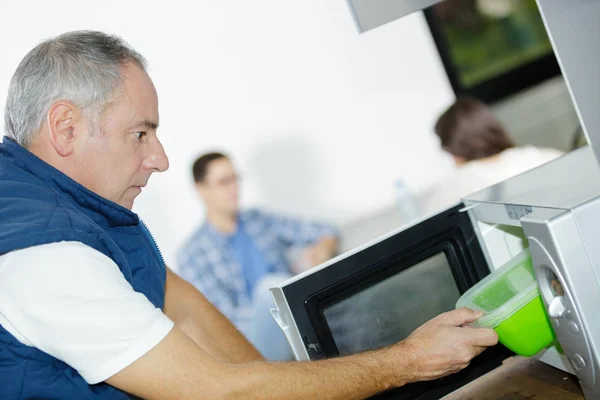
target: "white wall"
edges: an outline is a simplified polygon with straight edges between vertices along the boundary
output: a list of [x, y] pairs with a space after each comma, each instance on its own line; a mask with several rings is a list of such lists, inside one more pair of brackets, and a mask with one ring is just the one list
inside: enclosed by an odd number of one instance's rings
[[359, 36], [344, 0], [313, 0], [291, 1], [273, 0], [167, 1], [105, 1], [92, 3], [72, 0], [54, 1], [1, 1], [0, 6], [0, 108], [4, 105], [9, 79], [21, 58], [40, 40], [73, 29], [97, 29], [121, 35], [149, 60], [151, 74], [159, 92], [161, 120], [160, 134], [172, 164], [169, 172], [154, 176], [134, 207], [149, 225], [171, 265], [178, 245], [201, 220], [203, 210], [194, 193], [189, 170], [196, 155], [212, 148], [222, 149], [233, 155], [243, 176], [244, 203], [340, 223], [395, 201], [393, 181], [401, 177], [413, 190], [424, 186], [449, 165], [430, 131], [437, 114], [454, 99], [422, 15], [413, 15]]
[[516, 94], [494, 105], [493, 110], [514, 138], [517, 145], [532, 145], [544, 147], [553, 147], [565, 152], [572, 150], [575, 133], [579, 124], [579, 120], [565, 81], [562, 76], [558, 76], [534, 87]]

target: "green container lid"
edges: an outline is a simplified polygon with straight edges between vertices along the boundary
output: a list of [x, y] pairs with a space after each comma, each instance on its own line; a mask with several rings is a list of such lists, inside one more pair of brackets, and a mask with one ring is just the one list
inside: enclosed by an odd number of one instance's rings
[[532, 356], [555, 341], [555, 336], [547, 316], [539, 291], [529, 250], [525, 249], [511, 260], [485, 278], [465, 293], [458, 301], [456, 306], [482, 311], [484, 315], [471, 325], [477, 327], [494, 328], [498, 334], [500, 342], [518, 354], [525, 356]]
[[525, 249], [507, 263], [492, 273], [466, 292], [457, 302], [457, 307], [465, 307], [484, 312], [484, 316], [479, 319], [474, 325], [483, 327], [494, 328], [510, 317], [539, 295], [539, 291], [529, 250]]

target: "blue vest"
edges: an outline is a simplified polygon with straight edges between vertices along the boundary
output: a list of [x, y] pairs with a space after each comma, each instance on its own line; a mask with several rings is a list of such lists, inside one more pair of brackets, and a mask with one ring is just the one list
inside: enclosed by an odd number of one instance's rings
[[[78, 241], [94, 248], [112, 259], [135, 290], [143, 294], [158, 308], [163, 308], [166, 270], [162, 257], [153, 239], [136, 214], [92, 192], [41, 160], [6, 136], [0, 146], [0, 255], [16, 250], [61, 241]], [[104, 383], [89, 386], [76, 371], [61, 361], [35, 348], [24, 345], [0, 326], [0, 399], [130, 399], [127, 394]]]

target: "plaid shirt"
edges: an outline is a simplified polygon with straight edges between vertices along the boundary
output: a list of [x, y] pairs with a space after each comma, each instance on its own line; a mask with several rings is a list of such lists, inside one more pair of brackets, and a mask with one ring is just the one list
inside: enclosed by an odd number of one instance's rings
[[[208, 223], [204, 223], [187, 241], [178, 253], [177, 262], [180, 276], [192, 284], [201, 292], [227, 317], [240, 329], [251, 317], [251, 300], [247, 289], [244, 272], [227, 235], [220, 233]], [[287, 254], [291, 248], [302, 248], [315, 243], [325, 236], [337, 236], [337, 231], [330, 226], [283, 217], [257, 210], [241, 211], [239, 217], [247, 233], [268, 264], [273, 266], [274, 272], [291, 272]]]

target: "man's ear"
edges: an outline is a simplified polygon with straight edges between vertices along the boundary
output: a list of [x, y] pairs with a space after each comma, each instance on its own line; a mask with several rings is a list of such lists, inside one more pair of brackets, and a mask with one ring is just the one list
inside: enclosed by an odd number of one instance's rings
[[47, 114], [47, 119], [50, 141], [58, 154], [63, 157], [69, 156], [73, 152], [75, 141], [80, 134], [81, 126], [82, 113], [80, 109], [72, 103], [67, 101], [58, 101], [52, 105]]
[[204, 199], [205, 195], [206, 185], [202, 182], [196, 182], [195, 185], [195, 187], [199, 196], [203, 199]]

